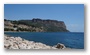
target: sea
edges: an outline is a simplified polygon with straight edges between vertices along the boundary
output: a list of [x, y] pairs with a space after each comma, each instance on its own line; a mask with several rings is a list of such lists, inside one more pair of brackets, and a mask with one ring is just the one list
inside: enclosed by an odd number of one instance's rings
[[5, 32], [3, 33], [11, 36], [18, 37], [18, 36], [24, 39], [32, 41], [44, 43], [44, 44], [52, 46], [57, 45], [59, 43], [60, 43], [64, 44], [67, 48], [80, 49], [84, 49], [84, 32]]

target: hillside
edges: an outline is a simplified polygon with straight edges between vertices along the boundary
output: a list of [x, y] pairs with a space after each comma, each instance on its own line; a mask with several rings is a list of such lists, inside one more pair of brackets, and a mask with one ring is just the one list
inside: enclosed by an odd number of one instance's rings
[[68, 32], [68, 29], [67, 31], [66, 26], [64, 22], [63, 21], [51, 20], [47, 19], [49, 20], [43, 20], [38, 18], [34, 18], [31, 20], [19, 20], [17, 21], [13, 20], [15, 21], [9, 20], [4, 19], [4, 27], [5, 25], [4, 30], [7, 31], [23, 31], [36, 32]]

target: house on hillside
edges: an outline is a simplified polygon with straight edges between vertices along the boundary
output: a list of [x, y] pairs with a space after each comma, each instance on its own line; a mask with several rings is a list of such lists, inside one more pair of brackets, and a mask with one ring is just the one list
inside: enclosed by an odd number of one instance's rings
[[18, 29], [16, 25], [13, 26], [14, 31], [16, 31]]

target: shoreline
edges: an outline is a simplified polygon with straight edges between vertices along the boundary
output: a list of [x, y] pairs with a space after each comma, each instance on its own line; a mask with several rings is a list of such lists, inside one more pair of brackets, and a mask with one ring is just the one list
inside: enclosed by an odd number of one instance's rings
[[[6, 32], [31, 32], [29, 31], [3, 31]], [[63, 32], [66, 33], [85, 33], [83, 32]], [[51, 33], [52, 33], [52, 32], [51, 31]]]
[[30, 32], [28, 31], [3, 31], [6, 32]]
[[[53, 46], [51, 46], [44, 44], [40, 42], [36, 42], [27, 40], [20, 37], [15, 37], [8, 35], [4, 34], [4, 48], [7, 49], [67, 49], [64, 44], [58, 43], [57, 45]], [[69, 49], [69, 48], [68, 47], [68, 49]]]
[[[32, 32], [30, 31], [3, 31], [6, 32]], [[58, 31], [58, 32], [62, 32], [60, 31]], [[34, 30], [33, 32], [35, 32]], [[49, 32], [49, 31], [48, 30], [48, 32]], [[57, 31], [56, 31], [56, 32], [57, 32]]]

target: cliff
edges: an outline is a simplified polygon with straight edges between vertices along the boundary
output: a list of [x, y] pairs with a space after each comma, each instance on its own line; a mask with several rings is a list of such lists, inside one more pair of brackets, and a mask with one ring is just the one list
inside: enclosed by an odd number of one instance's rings
[[12, 21], [8, 20], [10, 21], [6, 20], [4, 20], [4, 24], [5, 28], [9, 27], [13, 29], [13, 28], [17, 27], [17, 31], [28, 31], [33, 32], [31, 31], [38, 32], [68, 32], [68, 31], [64, 22], [63, 21], [51, 20], [47, 19], [49, 20], [43, 20], [38, 18], [34, 18], [31, 20], [24, 20]]
[[52, 20], [48, 20], [50, 19], [46, 20], [38, 19], [39, 18], [35, 19], [36, 18], [32, 19], [32, 22], [40, 23], [45, 24], [49, 24], [53, 25], [57, 27], [61, 27], [66, 29], [66, 26], [64, 22], [62, 21]]

